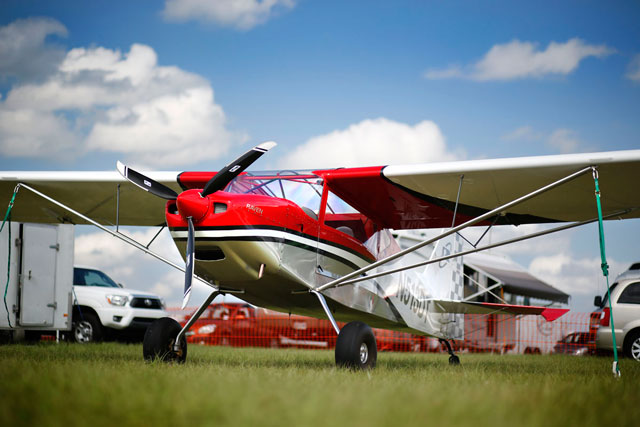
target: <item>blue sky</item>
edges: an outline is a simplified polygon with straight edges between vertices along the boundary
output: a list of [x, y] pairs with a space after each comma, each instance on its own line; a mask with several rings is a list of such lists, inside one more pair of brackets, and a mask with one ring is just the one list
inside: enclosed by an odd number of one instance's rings
[[[568, 153], [640, 148], [640, 6], [639, 2], [369, 1], [252, 0], [247, 2], [184, 0], [150, 1], [2, 1], [0, 20], [0, 170], [110, 170], [118, 158], [148, 170], [218, 170], [224, 162], [263, 140], [275, 140], [280, 144], [259, 164], [259, 168], [330, 166], [338, 156], [329, 148], [327, 158], [308, 158], [304, 152], [315, 144], [358, 147], [356, 156], [343, 155], [341, 165], [402, 163]], [[597, 241], [593, 229], [569, 233], [550, 242], [515, 249], [510, 256], [551, 283], [579, 282], [584, 290], [580, 305], [603, 287], [591, 270], [585, 276], [584, 267], [597, 260]], [[640, 258], [637, 250], [638, 222], [608, 225], [608, 246], [614, 267], [619, 270]], [[150, 286], [173, 295], [175, 286], [153, 276]], [[403, 159], [403, 144], [418, 148], [418, 155]], [[123, 281], [142, 281], [135, 273], [122, 270]]]

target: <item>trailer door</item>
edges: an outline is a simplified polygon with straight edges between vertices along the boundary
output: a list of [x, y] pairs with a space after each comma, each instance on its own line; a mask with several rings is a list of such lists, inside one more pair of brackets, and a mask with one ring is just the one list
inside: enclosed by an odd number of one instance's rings
[[24, 326], [53, 326], [55, 303], [56, 258], [59, 247], [57, 241], [57, 230], [56, 225], [24, 224], [22, 238], [21, 296], [20, 301], [20, 324]]

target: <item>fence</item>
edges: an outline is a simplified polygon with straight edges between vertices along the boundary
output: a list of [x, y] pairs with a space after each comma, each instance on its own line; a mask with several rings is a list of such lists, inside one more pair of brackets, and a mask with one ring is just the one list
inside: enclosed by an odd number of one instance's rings
[[[329, 321], [294, 315], [288, 315], [243, 304], [212, 304], [187, 332], [187, 342], [208, 345], [217, 345], [267, 347], [275, 348], [288, 347], [327, 349], [335, 347], [337, 336]], [[595, 352], [595, 331], [590, 324], [590, 313], [575, 313], [571, 312], [552, 322], [548, 322], [540, 316], [517, 316], [496, 314], [486, 315], [468, 314], [464, 316], [465, 339], [453, 342], [455, 349], [460, 352], [482, 352], [528, 354], [568, 353], [573, 354], [590, 354]], [[437, 339], [400, 332], [378, 329], [374, 330], [379, 351], [441, 352], [446, 350]], [[171, 315], [184, 325], [194, 310], [170, 309]]]

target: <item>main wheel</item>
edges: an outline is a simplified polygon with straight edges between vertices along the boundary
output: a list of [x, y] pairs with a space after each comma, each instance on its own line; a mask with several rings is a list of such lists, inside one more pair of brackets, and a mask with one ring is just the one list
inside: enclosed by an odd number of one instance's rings
[[335, 360], [337, 366], [355, 369], [370, 369], [375, 367], [377, 358], [377, 351], [375, 338], [373, 332], [369, 326], [364, 323], [359, 321], [349, 323], [342, 328], [337, 338], [335, 352]]
[[103, 337], [102, 325], [97, 315], [91, 312], [85, 312], [79, 320], [72, 323], [72, 338], [74, 342], [79, 343], [100, 342]]
[[143, 354], [145, 360], [150, 361], [157, 359], [164, 361], [173, 362], [184, 363], [187, 355], [187, 344], [184, 335], [179, 344], [179, 350], [174, 349], [175, 340], [182, 327], [176, 320], [168, 317], [164, 317], [155, 321], [148, 327], [143, 340]]
[[630, 332], [625, 340], [624, 345], [624, 352], [625, 356], [626, 356], [640, 362], [640, 330], [636, 330]]

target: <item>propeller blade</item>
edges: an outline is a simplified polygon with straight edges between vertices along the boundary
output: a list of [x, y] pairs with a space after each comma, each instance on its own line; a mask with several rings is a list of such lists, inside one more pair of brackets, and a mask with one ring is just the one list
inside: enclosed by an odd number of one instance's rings
[[185, 274], [184, 293], [182, 305], [182, 310], [186, 307], [189, 301], [191, 293], [192, 282], [194, 273], [194, 228], [192, 218], [188, 216], [188, 236], [186, 252], [185, 263]]
[[130, 168], [118, 161], [117, 164], [117, 168], [121, 175], [129, 181], [138, 187], [159, 197], [169, 200], [177, 200], [178, 195], [175, 191], [168, 187], [151, 179], [140, 173]]
[[260, 144], [247, 152], [230, 164], [222, 169], [212, 178], [208, 181], [201, 193], [203, 197], [225, 188], [228, 183], [241, 173], [249, 166], [265, 153], [278, 144], [271, 141]]

